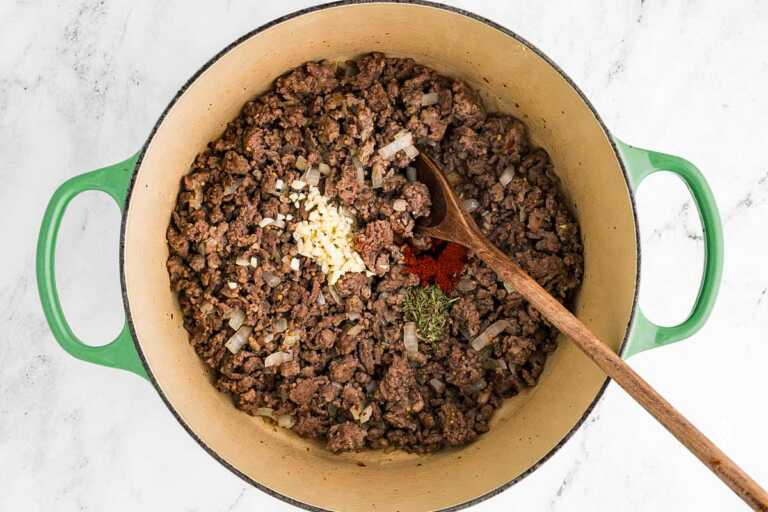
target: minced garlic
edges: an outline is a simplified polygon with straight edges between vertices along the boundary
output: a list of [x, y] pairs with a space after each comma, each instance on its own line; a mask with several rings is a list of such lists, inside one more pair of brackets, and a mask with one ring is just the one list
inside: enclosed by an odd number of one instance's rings
[[311, 187], [304, 203], [305, 209], [309, 212], [308, 220], [300, 222], [295, 226], [293, 237], [297, 244], [298, 253], [317, 262], [328, 277], [329, 284], [333, 285], [344, 273], [367, 271], [362, 259], [352, 246], [353, 219], [344, 214], [340, 208], [328, 204], [327, 198], [321, 194], [316, 187]]

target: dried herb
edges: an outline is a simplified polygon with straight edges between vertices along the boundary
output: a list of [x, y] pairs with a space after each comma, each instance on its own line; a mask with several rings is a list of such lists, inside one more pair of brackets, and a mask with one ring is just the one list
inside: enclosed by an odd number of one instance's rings
[[425, 287], [415, 286], [409, 289], [404, 302], [404, 312], [407, 320], [415, 322], [418, 336], [423, 340], [429, 342], [434, 342], [444, 337], [448, 321], [448, 311], [449, 305], [459, 299], [450, 299], [436, 284]]

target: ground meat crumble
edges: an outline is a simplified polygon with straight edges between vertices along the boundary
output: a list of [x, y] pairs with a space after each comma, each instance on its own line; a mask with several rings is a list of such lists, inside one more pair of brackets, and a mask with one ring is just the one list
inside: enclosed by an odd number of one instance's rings
[[[473, 214], [483, 232], [559, 300], [567, 302], [581, 282], [583, 263], [578, 224], [565, 206], [548, 154], [530, 143], [524, 123], [508, 115], [487, 112], [474, 90], [411, 60], [373, 53], [345, 63], [309, 62], [277, 79], [271, 91], [249, 101], [221, 135], [199, 154], [184, 178], [166, 235], [170, 252], [167, 263], [172, 289], [177, 294], [192, 346], [211, 371], [217, 388], [232, 395], [235, 406], [252, 415], [266, 408], [291, 419], [294, 433], [323, 441], [332, 452], [387, 447], [423, 453], [470, 442], [489, 428], [489, 421], [504, 399], [536, 384], [548, 354], [555, 349], [556, 332], [515, 291], [507, 290], [492, 271], [470, 253], [450, 314], [448, 336], [434, 344], [420, 342], [418, 357], [408, 359], [404, 350], [402, 305], [407, 289], [419, 283], [418, 277], [405, 271], [403, 249], [408, 244], [417, 252], [430, 249], [430, 240], [415, 233], [417, 219], [429, 214], [430, 198], [425, 185], [405, 178], [412, 159], [403, 150], [387, 161], [378, 152], [400, 132], [409, 131], [416, 143], [455, 177], [457, 193], [480, 204]], [[317, 263], [298, 255], [291, 228], [308, 214], [290, 198], [293, 183], [304, 175], [297, 160], [312, 168], [325, 163], [331, 170], [319, 183], [324, 194], [356, 218], [355, 246], [372, 274], [344, 274], [332, 291]], [[227, 322], [236, 310], [244, 312], [244, 323], [252, 328], [246, 344], [234, 355], [224, 345], [234, 332]], [[499, 319], [508, 319], [510, 326], [482, 351], [474, 352], [468, 341]], [[280, 318], [299, 341], [288, 348], [272, 330]], [[266, 357], [280, 349], [293, 353], [293, 361], [265, 368]], [[284, 225], [261, 225], [264, 218], [283, 219]], [[382, 176], [382, 187], [372, 189], [372, 173]], [[515, 172], [505, 185], [499, 179], [508, 167]], [[300, 259], [299, 271], [290, 267], [293, 258]], [[361, 165], [366, 179], [361, 184], [357, 171]]]

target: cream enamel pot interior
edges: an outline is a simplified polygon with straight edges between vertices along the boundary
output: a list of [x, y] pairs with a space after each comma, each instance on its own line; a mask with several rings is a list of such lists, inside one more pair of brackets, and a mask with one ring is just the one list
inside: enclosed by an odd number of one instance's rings
[[[57, 189], [46, 213], [38, 247], [38, 281], [44, 310], [58, 342], [73, 355], [92, 362], [127, 369], [148, 378], [187, 431], [214, 457], [247, 481], [276, 496], [306, 508], [353, 511], [430, 510], [459, 507], [491, 495], [519, 480], [548, 458], [584, 420], [607, 384], [606, 376], [573, 345], [563, 338], [535, 389], [507, 401], [494, 418], [491, 430], [469, 446], [426, 456], [381, 451], [333, 455], [318, 445], [236, 410], [227, 396], [215, 390], [188, 340], [164, 264], [168, 255], [165, 234], [182, 176], [207, 142], [219, 135], [248, 99], [266, 90], [277, 76], [308, 60], [345, 58], [372, 51], [411, 57], [446, 74], [462, 79], [480, 91], [489, 109], [511, 113], [527, 122], [533, 142], [548, 149], [581, 226], [585, 253], [585, 278], [575, 304], [575, 312], [602, 340], [625, 355], [687, 337], [701, 327], [713, 304], [719, 282], [722, 248], [719, 218], [707, 185], [693, 165], [676, 157], [631, 148], [612, 138], [587, 100], [561, 71], [533, 47], [509, 31], [469, 13], [435, 4], [404, 2], [346, 3], [327, 5], [288, 16], [249, 33], [216, 56], [189, 81], [167, 108], [141, 152], [124, 162], [74, 178]], [[678, 173], [689, 185], [701, 213], [707, 252], [702, 288], [691, 316], [680, 326], [664, 328], [653, 325], [636, 309], [639, 251], [633, 191], [643, 177], [662, 168]], [[53, 266], [57, 229], [68, 201], [88, 188], [108, 192], [124, 210], [120, 254], [124, 303], [129, 320], [115, 342], [99, 348], [83, 345], [67, 325], [56, 292]]]

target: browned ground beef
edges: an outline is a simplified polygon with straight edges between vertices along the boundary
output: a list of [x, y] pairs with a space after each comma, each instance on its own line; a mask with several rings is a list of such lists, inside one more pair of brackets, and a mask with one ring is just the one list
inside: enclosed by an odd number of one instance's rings
[[[253, 415], [260, 408], [272, 408], [276, 417], [290, 415], [297, 435], [323, 440], [332, 451], [393, 447], [421, 453], [466, 443], [488, 430], [491, 417], [504, 399], [536, 384], [548, 354], [555, 349], [556, 332], [516, 293], [510, 292], [482, 262], [470, 255], [451, 310], [449, 335], [434, 344], [420, 342], [418, 357], [408, 359], [404, 350], [402, 305], [407, 288], [418, 284], [418, 277], [404, 271], [403, 249], [407, 243], [417, 251], [430, 249], [431, 241], [414, 233], [417, 217], [429, 214], [429, 193], [423, 185], [406, 181], [406, 168], [412, 160], [402, 150], [389, 162], [377, 153], [403, 129], [411, 132], [417, 144], [462, 179], [455, 188], [466, 199], [475, 198], [481, 206], [473, 213], [482, 230], [557, 298], [566, 302], [580, 283], [583, 264], [578, 225], [565, 206], [547, 152], [530, 144], [524, 123], [508, 115], [487, 113], [475, 92], [466, 85], [407, 59], [371, 54], [346, 63], [310, 62], [279, 78], [269, 92], [248, 102], [219, 138], [197, 157], [184, 179], [167, 233], [170, 252], [167, 267], [195, 350], [211, 371], [217, 388], [231, 394], [237, 407]], [[356, 217], [356, 246], [373, 276], [347, 273], [336, 285], [337, 303], [318, 264], [298, 255], [291, 228], [308, 215], [287, 199], [291, 182], [303, 173], [294, 167], [300, 155], [311, 165], [328, 164], [333, 172], [320, 183], [324, 194]], [[265, 357], [280, 349], [281, 336], [268, 340], [278, 318], [287, 319], [290, 331], [301, 334], [290, 363], [264, 368]], [[236, 308], [246, 312], [246, 324], [254, 327], [247, 344], [235, 355], [224, 346], [233, 333], [226, 320]], [[468, 341], [498, 319], [509, 319], [510, 325], [488, 348], [476, 353]], [[261, 218], [292, 214], [284, 227], [258, 227]], [[371, 189], [372, 171], [384, 173], [384, 188]], [[363, 164], [366, 178], [362, 186], [357, 179], [354, 157]], [[437, 92], [438, 103], [422, 107], [422, 95]], [[504, 187], [498, 177], [512, 165], [514, 178]], [[281, 279], [271, 288], [264, 279], [269, 271]], [[292, 257], [301, 259], [301, 272], [290, 271]], [[400, 198], [407, 203], [406, 211], [396, 211], [392, 204]], [[286, 184], [283, 193], [274, 190], [278, 178]], [[257, 267], [241, 265], [256, 256]]]

